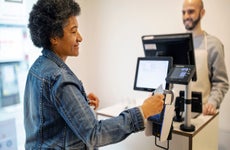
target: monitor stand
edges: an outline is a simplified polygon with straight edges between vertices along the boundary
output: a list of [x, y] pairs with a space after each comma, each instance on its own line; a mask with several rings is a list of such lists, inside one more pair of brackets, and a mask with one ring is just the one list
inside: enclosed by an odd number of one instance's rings
[[185, 93], [185, 113], [184, 124], [181, 124], [180, 129], [187, 132], [191, 132], [195, 131], [195, 126], [191, 124], [191, 105], [192, 99], [190, 87], [190, 82], [184, 87], [186, 87], [185, 91], [184, 95]]

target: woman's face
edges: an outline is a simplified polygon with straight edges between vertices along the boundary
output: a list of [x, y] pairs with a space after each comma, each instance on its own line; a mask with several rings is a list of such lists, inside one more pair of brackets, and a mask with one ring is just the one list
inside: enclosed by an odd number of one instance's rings
[[78, 22], [76, 17], [74, 16], [73, 16], [68, 19], [68, 23], [64, 26], [63, 30], [64, 32], [64, 36], [60, 38], [61, 37], [57, 37], [51, 38], [51, 45], [52, 43], [51, 49], [64, 61], [66, 60], [67, 56], [78, 56], [79, 54], [79, 44], [82, 40], [82, 38], [78, 30]]

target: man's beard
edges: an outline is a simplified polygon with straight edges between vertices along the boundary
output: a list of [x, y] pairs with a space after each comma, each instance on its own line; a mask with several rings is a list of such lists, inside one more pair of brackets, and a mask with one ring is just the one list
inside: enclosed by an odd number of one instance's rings
[[[186, 29], [189, 31], [193, 30], [197, 25], [200, 21], [201, 20], [201, 16], [199, 14], [199, 17], [195, 20], [190, 19], [184, 20], [183, 21], [184, 24]], [[190, 26], [185, 24], [185, 23], [187, 20], [192, 22], [192, 25]]]

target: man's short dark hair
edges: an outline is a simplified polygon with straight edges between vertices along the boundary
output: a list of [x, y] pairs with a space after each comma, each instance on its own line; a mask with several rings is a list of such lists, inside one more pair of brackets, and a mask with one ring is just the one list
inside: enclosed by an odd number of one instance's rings
[[36, 4], [34, 4], [34, 5], [31, 12], [30, 11], [29, 22], [28, 27], [30, 31], [31, 38], [35, 46], [42, 48], [50, 49], [51, 44], [49, 40], [53, 37], [63, 37], [64, 33], [63, 28], [67, 22], [70, 16], [78, 16], [80, 13], [80, 7], [78, 3], [77, 3], [73, 0], [38, 0]]

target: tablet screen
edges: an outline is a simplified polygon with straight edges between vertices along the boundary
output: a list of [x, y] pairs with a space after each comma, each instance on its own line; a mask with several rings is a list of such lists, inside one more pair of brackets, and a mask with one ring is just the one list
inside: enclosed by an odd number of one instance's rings
[[151, 91], [153, 91], [162, 84], [165, 89], [168, 89], [168, 86], [165, 79], [166, 79], [168, 72], [172, 65], [172, 58], [170, 57], [139, 57], [137, 60], [136, 72], [135, 77], [134, 86], [134, 90]]

